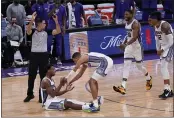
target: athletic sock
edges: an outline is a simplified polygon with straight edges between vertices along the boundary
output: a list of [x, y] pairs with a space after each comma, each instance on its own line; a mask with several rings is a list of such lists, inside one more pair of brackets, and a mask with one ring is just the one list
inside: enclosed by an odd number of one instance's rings
[[121, 86], [122, 85], [126, 90], [126, 87], [127, 79], [125, 78], [123, 78]]
[[93, 101], [94, 105], [94, 106], [98, 108], [99, 104], [98, 106], [98, 99], [97, 99]]
[[151, 78], [148, 72], [145, 76], [146, 78], [146, 80], [150, 80]]
[[169, 84], [165, 84], [164, 87], [164, 89], [168, 89], [167, 90], [171, 91], [170, 85]]
[[82, 105], [82, 110], [85, 110], [90, 108], [89, 104], [84, 104], [86, 105]]

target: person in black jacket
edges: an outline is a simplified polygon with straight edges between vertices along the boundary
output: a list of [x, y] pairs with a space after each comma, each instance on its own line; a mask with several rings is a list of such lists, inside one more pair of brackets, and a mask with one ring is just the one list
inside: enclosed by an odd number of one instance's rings
[[31, 15], [32, 15], [32, 9], [31, 9], [33, 2], [32, 0], [28, 0], [27, 4], [25, 6], [26, 16]]

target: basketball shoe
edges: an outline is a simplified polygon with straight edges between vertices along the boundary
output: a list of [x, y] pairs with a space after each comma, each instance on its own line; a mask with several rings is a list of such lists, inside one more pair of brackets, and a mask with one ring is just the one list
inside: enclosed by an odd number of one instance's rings
[[152, 87], [152, 76], [150, 76], [151, 79], [146, 81], [146, 90], [150, 90]]
[[122, 85], [117, 87], [113, 86], [113, 89], [117, 92], [122, 93], [120, 94], [125, 95], [126, 94], [126, 90]]
[[170, 97], [173, 97], [174, 95], [172, 90], [170, 91], [166, 89], [165, 89], [163, 93], [164, 94], [159, 95], [159, 98], [164, 99], [166, 99]]

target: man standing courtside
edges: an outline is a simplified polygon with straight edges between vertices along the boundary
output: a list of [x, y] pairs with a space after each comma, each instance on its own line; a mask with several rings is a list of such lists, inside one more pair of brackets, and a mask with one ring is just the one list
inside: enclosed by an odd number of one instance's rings
[[[28, 83], [28, 87], [27, 96], [24, 100], [24, 102], [28, 102], [32, 99], [34, 98], [33, 91], [35, 78], [36, 78], [38, 67], [39, 69], [39, 73], [41, 80], [45, 77], [45, 67], [48, 63], [48, 59], [47, 44], [47, 40], [48, 36], [47, 32], [44, 31], [46, 26], [46, 21], [40, 18], [36, 18], [37, 16], [36, 12], [35, 11], [32, 15], [32, 19], [27, 27], [27, 33], [28, 35], [32, 35], [32, 41], [31, 52], [29, 66]], [[54, 20], [57, 28], [52, 31], [52, 35], [56, 35], [60, 33], [60, 27], [58, 21], [58, 19], [56, 15], [54, 15], [52, 16]], [[32, 25], [35, 20], [36, 28], [33, 32], [32, 29]], [[40, 93], [39, 91], [39, 100], [40, 104], [42, 102]], [[38, 90], [40, 91], [40, 89]]]

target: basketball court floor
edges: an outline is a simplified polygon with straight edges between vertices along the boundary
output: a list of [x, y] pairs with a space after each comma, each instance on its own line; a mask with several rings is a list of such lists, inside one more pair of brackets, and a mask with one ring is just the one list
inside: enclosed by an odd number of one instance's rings
[[[40, 79], [38, 75], [35, 81], [35, 85], [34, 92], [35, 98], [28, 103], [24, 103], [23, 100], [26, 96], [28, 78], [27, 75], [22, 76], [6, 77], [2, 79], [2, 116], [14, 117], [15, 116], [32, 117], [37, 116], [37, 117], [41, 116], [50, 117], [48, 116], [61, 117], [67, 116], [98, 117], [112, 116], [121, 117], [135, 117], [133, 116], [146, 117], [158, 116], [165, 117], [172, 117], [174, 112], [173, 107], [173, 97], [166, 100], [162, 100], [158, 98], [158, 95], [162, 93], [163, 89], [163, 80], [160, 71], [160, 62], [156, 58], [152, 60], [145, 60], [144, 64], [153, 78], [153, 86], [150, 91], [146, 91], [145, 88], [146, 81], [144, 77], [141, 73], [135, 66], [135, 63], [133, 63], [130, 71], [130, 78], [128, 79], [127, 90], [127, 95], [122, 95], [117, 93], [112, 89], [113, 85], [120, 85], [122, 77], [123, 64], [115, 64], [113, 70], [106, 78], [99, 81], [99, 95], [104, 96], [105, 100], [103, 105], [101, 107], [101, 111], [97, 113], [86, 113], [82, 111], [69, 110], [65, 111], [47, 111], [43, 110], [41, 105], [38, 101], [38, 93]], [[87, 102], [92, 100], [91, 94], [87, 92], [85, 88], [85, 84], [89, 79], [90, 75], [91, 75], [95, 68], [91, 66], [85, 73], [80, 80], [74, 83], [75, 89], [67, 93], [61, 97]], [[56, 75], [54, 78], [57, 86], [59, 83], [59, 78], [68, 74], [71, 70], [65, 70], [63, 71], [57, 71]], [[169, 64], [169, 69], [171, 77], [171, 84], [173, 89], [173, 63]]]

